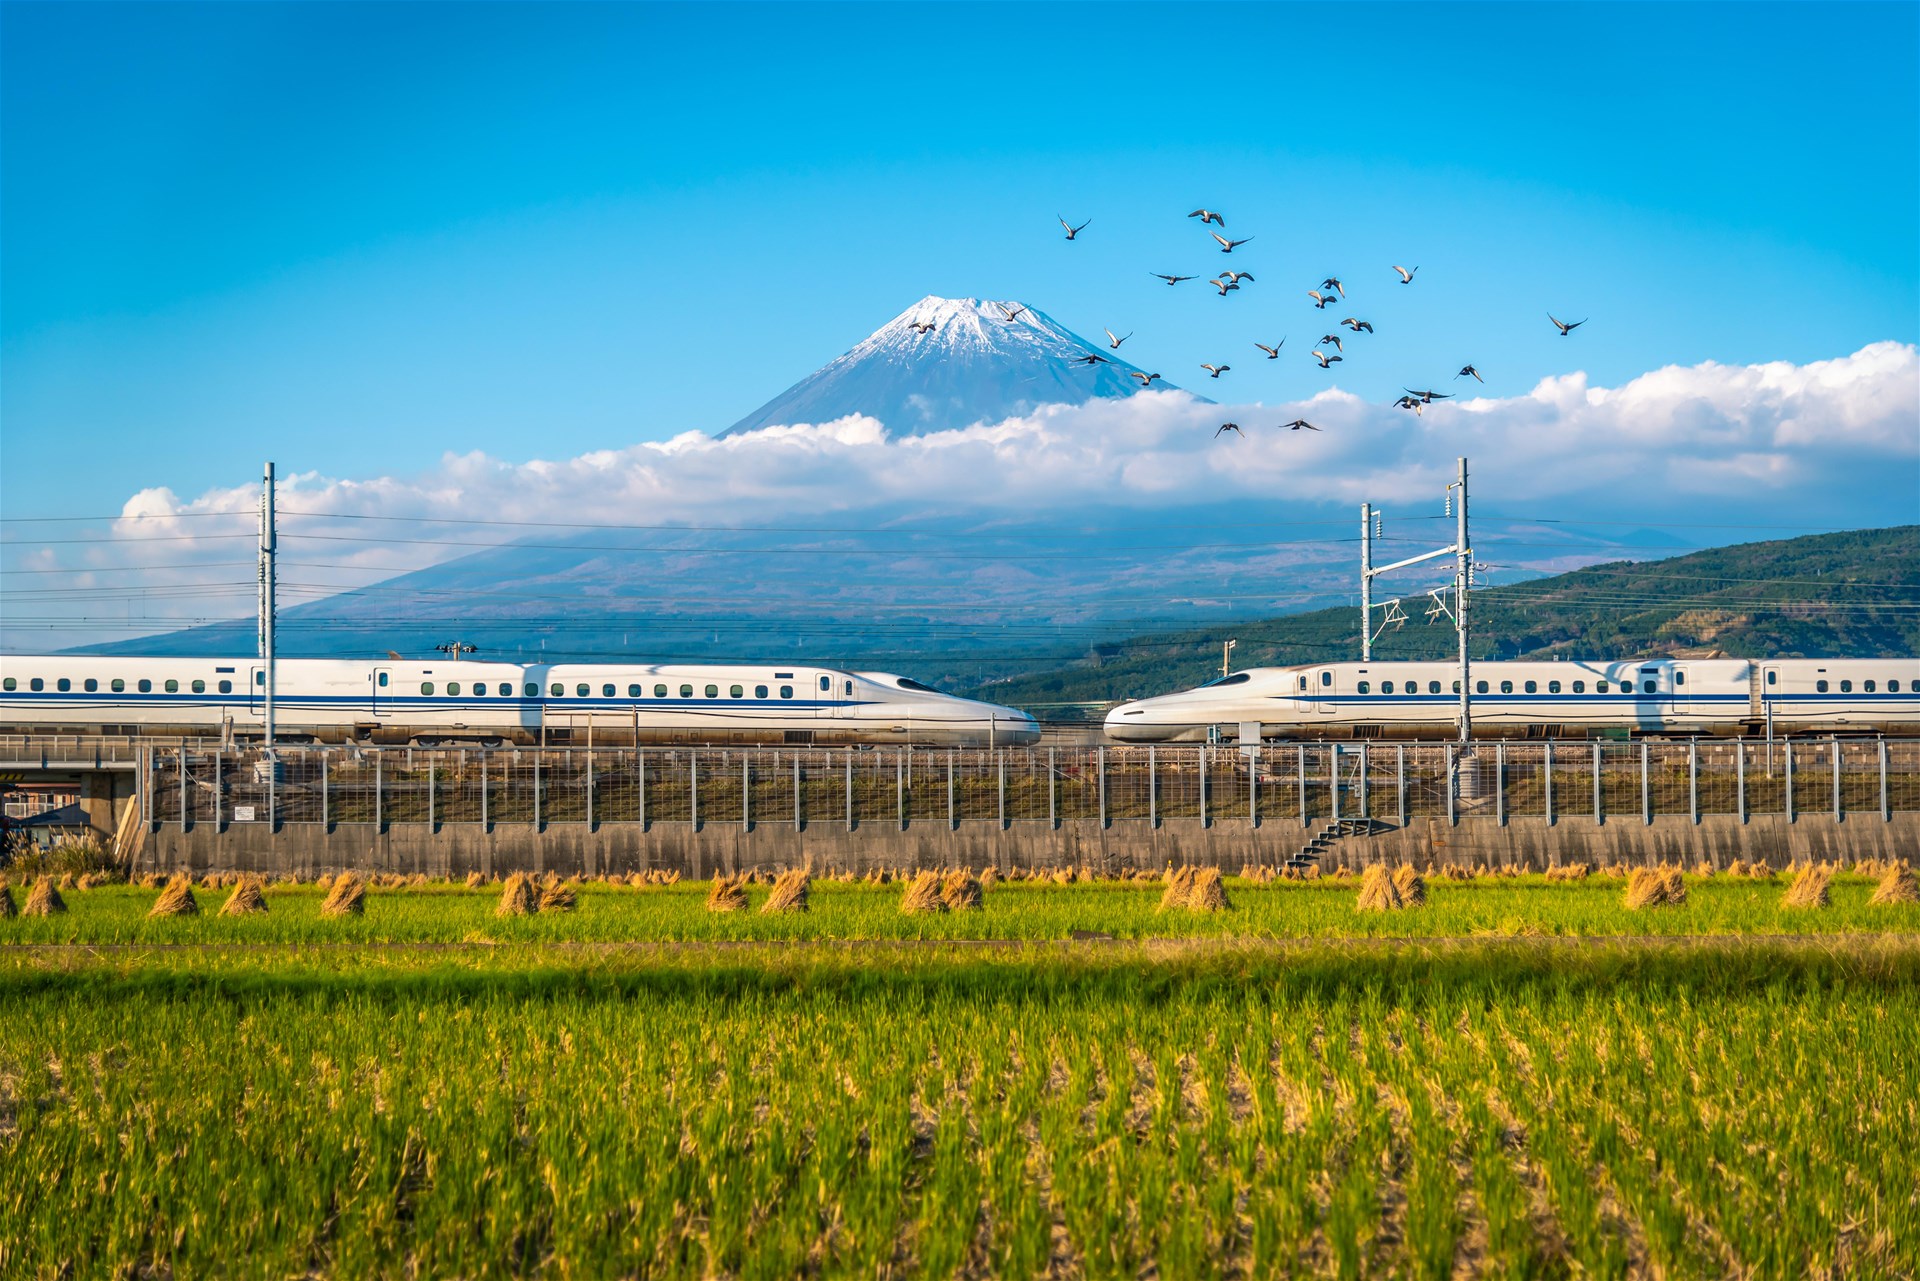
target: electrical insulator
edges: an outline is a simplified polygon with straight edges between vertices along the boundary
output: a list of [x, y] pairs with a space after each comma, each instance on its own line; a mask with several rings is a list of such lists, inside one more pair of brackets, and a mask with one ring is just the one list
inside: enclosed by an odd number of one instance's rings
[[1382, 518], [1376, 514], [1374, 522], [1374, 537], [1378, 538], [1382, 536], [1382, 531], [1383, 527]]
[[1452, 491], [1450, 486], [1446, 494], [1444, 509], [1444, 515], [1451, 516], [1452, 512]]

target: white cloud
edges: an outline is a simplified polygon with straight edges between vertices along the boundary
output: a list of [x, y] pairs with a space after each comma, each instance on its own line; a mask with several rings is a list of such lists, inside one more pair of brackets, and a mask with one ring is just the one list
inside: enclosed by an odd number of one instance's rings
[[[1739, 512], [1745, 520], [1843, 527], [1914, 520], [1920, 503], [1920, 361], [1912, 344], [1881, 342], [1836, 359], [1803, 364], [1667, 366], [1614, 388], [1594, 387], [1581, 372], [1546, 379], [1520, 397], [1475, 396], [1434, 404], [1419, 417], [1336, 390], [1282, 405], [1204, 404], [1177, 390], [1042, 410], [996, 424], [897, 439], [871, 417], [780, 427], [718, 440], [699, 433], [566, 459], [514, 463], [478, 454], [448, 455], [437, 469], [415, 477], [333, 478], [314, 471], [283, 477], [279, 497], [299, 560], [349, 568], [308, 578], [342, 585], [464, 554], [473, 546], [390, 542], [393, 531], [459, 544], [527, 536], [527, 531], [465, 525], [472, 520], [639, 525], [820, 525], [861, 513], [956, 512], [978, 520], [1040, 518], [1063, 511], [1100, 511], [1109, 526], [1150, 520], [1154, 509], [1211, 505], [1359, 503], [1433, 506], [1460, 453], [1473, 460], [1477, 504], [1505, 513], [1661, 524], [1699, 519], [1701, 511]], [[195, 563], [245, 560], [257, 512], [258, 486], [237, 486], [186, 499], [160, 488], [129, 497], [113, 544], [19, 549], [11, 564], [60, 562], [78, 571], [144, 559], [180, 566], [162, 581], [191, 582]], [[433, 517], [446, 525], [397, 527], [351, 516]], [[1279, 431], [1276, 424], [1305, 416], [1323, 431]], [[1215, 437], [1221, 421], [1238, 421], [1248, 435]]]

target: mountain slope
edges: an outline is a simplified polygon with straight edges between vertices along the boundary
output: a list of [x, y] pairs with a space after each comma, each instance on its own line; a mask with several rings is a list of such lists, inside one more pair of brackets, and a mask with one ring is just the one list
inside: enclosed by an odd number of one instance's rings
[[[1014, 302], [928, 296], [900, 314], [863, 341], [721, 433], [728, 436], [776, 425], [828, 422], [858, 413], [879, 419], [893, 435], [912, 435], [1004, 420], [1049, 403], [1081, 404], [1092, 399], [1126, 397], [1141, 390], [1134, 368], [1105, 342], [1088, 342], [1045, 314]], [[1078, 363], [1091, 354], [1102, 356], [1107, 363]], [[1158, 379], [1155, 389], [1173, 385]]]
[[[1910, 656], [1920, 652], [1920, 525], [1729, 546], [1657, 561], [1608, 563], [1518, 584], [1477, 590], [1471, 600], [1474, 655], [1502, 658], [1697, 656], [1773, 657]], [[1190, 687], [1219, 676], [1222, 642], [1235, 638], [1234, 668], [1355, 660], [1359, 653], [1357, 605], [1259, 621], [1153, 634], [1095, 647], [1091, 656], [1068, 667], [983, 685], [996, 700], [1024, 707], [1073, 702], [1103, 703]], [[1456, 641], [1450, 620], [1427, 621], [1425, 597], [1409, 597], [1403, 606], [1409, 622], [1376, 638], [1373, 654], [1381, 660], [1442, 660], [1454, 656]]]

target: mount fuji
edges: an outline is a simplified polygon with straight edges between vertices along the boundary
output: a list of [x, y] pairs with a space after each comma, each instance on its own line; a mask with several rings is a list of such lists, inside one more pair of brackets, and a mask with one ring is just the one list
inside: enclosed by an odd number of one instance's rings
[[[894, 435], [913, 435], [1002, 421], [1050, 403], [1080, 404], [1094, 399], [1128, 397], [1142, 389], [1135, 368], [1107, 346], [1080, 337], [1044, 313], [1011, 300], [951, 299], [928, 295], [845, 353], [720, 433], [725, 437], [777, 425], [825, 423], [857, 413], [876, 418]], [[1106, 363], [1082, 363], [1088, 355], [1101, 355]], [[1154, 387], [1172, 389], [1174, 384], [1156, 379]]]

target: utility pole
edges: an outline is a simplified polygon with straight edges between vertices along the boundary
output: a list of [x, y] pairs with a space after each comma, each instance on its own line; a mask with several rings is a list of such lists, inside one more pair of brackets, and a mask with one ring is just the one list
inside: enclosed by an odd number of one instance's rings
[[1222, 678], [1226, 677], [1230, 670], [1230, 653], [1237, 645], [1237, 639], [1230, 639], [1223, 642], [1222, 667]]
[[1373, 567], [1372, 562], [1373, 516], [1371, 504], [1362, 502], [1361, 507], [1361, 605], [1362, 615], [1361, 638], [1361, 662], [1371, 662], [1372, 634], [1372, 624], [1371, 620]]
[[[1468, 598], [1473, 584], [1474, 565], [1468, 531], [1467, 458], [1457, 459], [1457, 479], [1446, 487], [1446, 513], [1456, 518], [1456, 536], [1454, 544], [1378, 567], [1373, 566], [1372, 548], [1380, 515], [1368, 502], [1361, 505], [1362, 528], [1361, 549], [1362, 662], [1372, 661], [1372, 581], [1376, 576], [1448, 556], [1455, 558], [1454, 601], [1450, 610], [1442, 587], [1429, 592], [1435, 603], [1428, 611], [1429, 621], [1450, 614], [1456, 624], [1459, 660], [1459, 733], [1462, 744], [1471, 740]], [[1397, 599], [1388, 602], [1388, 621], [1397, 625], [1405, 621]]]
[[1457, 499], [1455, 618], [1457, 632], [1460, 675], [1459, 736], [1462, 744], [1470, 743], [1471, 738], [1469, 626], [1469, 595], [1473, 563], [1468, 531], [1468, 460], [1463, 456], [1458, 458]]
[[260, 510], [258, 578], [259, 588], [259, 655], [263, 669], [263, 726], [267, 760], [274, 760], [275, 738], [275, 696], [276, 692], [275, 643], [276, 587], [275, 466], [270, 460], [265, 464]]

